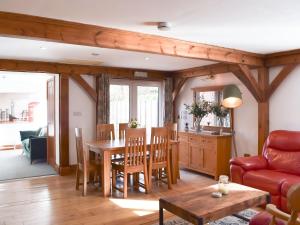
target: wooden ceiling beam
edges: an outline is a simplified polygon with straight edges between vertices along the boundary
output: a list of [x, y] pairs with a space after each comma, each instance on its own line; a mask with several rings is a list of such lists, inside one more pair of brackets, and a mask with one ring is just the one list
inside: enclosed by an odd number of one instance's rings
[[271, 83], [269, 89], [268, 93], [268, 97], [271, 97], [273, 94], [277, 89], [280, 85], [288, 76], [295, 68], [298, 65], [296, 64], [288, 64], [290, 65], [285, 65], [279, 73]]
[[238, 79], [245, 85], [252, 94], [257, 101], [258, 102], [262, 102], [263, 100], [263, 98], [261, 92], [259, 88], [258, 83], [255, 79], [249, 67], [244, 65], [241, 65], [239, 64], [240, 71], [233, 71], [233, 72]]
[[134, 69], [124, 68], [110, 67], [94, 66], [84, 65], [66, 64], [49, 62], [27, 61], [20, 60], [0, 59], [0, 71], [28, 72], [39, 72], [43, 73], [64, 74], [70, 74], [93, 75], [98, 75], [104, 73], [110, 74], [114, 78], [120, 78], [135, 79], [134, 74], [135, 71], [142, 71], [147, 72], [148, 77], [144, 79], [157, 80], [164, 79], [168, 72], [161, 71], [147, 70]]
[[76, 82], [96, 103], [97, 99], [97, 95], [96, 90], [95, 90], [84, 80], [80, 74], [74, 74], [70, 75], [70, 78]]
[[293, 64], [299, 64], [300, 62], [300, 49], [296, 49], [298, 50], [293, 50], [289, 51], [281, 52], [270, 54], [265, 55], [265, 66], [268, 67], [280, 66], [284, 65]]
[[159, 36], [116, 29], [98, 26], [65, 21], [21, 14], [4, 12], [0, 12], [0, 35], [5, 36], [17, 37], [34, 39], [57, 42], [69, 44], [81, 45], [105, 48], [125, 50], [151, 53], [165, 55], [199, 59], [231, 63], [235, 63], [258, 66], [263, 66], [263, 62], [262, 55], [238, 50], [191, 42]]
[[209, 76], [218, 74], [227, 73], [240, 70], [239, 69], [238, 65], [221, 63], [215, 63], [217, 64], [212, 64], [198, 67], [182, 70], [175, 71], [174, 70], [173, 75], [179, 78], [189, 78], [203, 76]]

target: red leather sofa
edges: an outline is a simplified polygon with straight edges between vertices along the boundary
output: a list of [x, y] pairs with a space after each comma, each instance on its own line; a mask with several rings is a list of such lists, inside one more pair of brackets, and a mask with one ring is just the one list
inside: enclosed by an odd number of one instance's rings
[[287, 212], [287, 202], [286, 200], [287, 192], [291, 185], [296, 183], [300, 183], [300, 132], [292, 131], [278, 130], [270, 133], [264, 145], [263, 149], [262, 156], [244, 157], [240, 157], [231, 159], [230, 164], [231, 180], [234, 182], [249, 186], [269, 192], [271, 195], [271, 202], [277, 206], [280, 209]]

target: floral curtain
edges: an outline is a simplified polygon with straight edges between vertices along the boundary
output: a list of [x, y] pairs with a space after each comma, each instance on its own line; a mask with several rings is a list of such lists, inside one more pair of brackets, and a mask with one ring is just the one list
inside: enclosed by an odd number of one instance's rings
[[96, 117], [97, 115], [97, 124], [109, 123], [110, 107], [109, 89], [110, 89], [109, 75], [107, 74], [102, 74], [98, 76], [97, 76], [96, 80], [97, 100]]
[[164, 101], [164, 106], [165, 110], [164, 115], [164, 123], [173, 122], [173, 99], [172, 95], [173, 87], [173, 80], [171, 77], [167, 77], [164, 83], [164, 94], [165, 92]]

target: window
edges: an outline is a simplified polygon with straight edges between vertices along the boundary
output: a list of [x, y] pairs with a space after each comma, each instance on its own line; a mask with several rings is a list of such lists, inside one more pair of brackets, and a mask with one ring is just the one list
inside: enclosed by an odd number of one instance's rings
[[[222, 95], [221, 97], [223, 86], [213, 86], [211, 87], [197, 87], [192, 89], [194, 93], [194, 101], [198, 102], [201, 98], [204, 99], [209, 102], [219, 104], [221, 103]], [[218, 126], [231, 127], [232, 114], [231, 111], [230, 112], [227, 116], [223, 121], [223, 126], [221, 123], [220, 125], [220, 120], [213, 114], [211, 113], [204, 117], [201, 122], [201, 125], [208, 126]]]
[[129, 122], [131, 118], [137, 119], [140, 124], [140, 127], [144, 127], [147, 128], [147, 133], [150, 133], [151, 127], [161, 126], [162, 117], [161, 96], [161, 82], [139, 81], [117, 80], [113, 79], [115, 80], [111, 80], [110, 91], [110, 123], [115, 123], [116, 134], [118, 134], [118, 124], [121, 123]]

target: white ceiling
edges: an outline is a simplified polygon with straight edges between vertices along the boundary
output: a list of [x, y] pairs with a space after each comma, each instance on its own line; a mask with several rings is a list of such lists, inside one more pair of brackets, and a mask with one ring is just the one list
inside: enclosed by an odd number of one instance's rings
[[[259, 53], [269, 53], [300, 48], [300, 0], [294, 0], [202, 0], [150, 0], [75, 0], [71, 1], [65, 0], [0, 0], [0, 11], [7, 11], [85, 23], [117, 28], [165, 36], [202, 43], [210, 44]], [[15, 39], [11, 38], [0, 38], [0, 58], [52, 61], [82, 64], [99, 64], [109, 66], [139, 68], [163, 70], [175, 70], [210, 64], [211, 62], [199, 60], [156, 55], [144, 53], [132, 52], [55, 43]], [[169, 31], [158, 31], [155, 26], [147, 25], [148, 22], [167, 21], [173, 24], [173, 28]], [[46, 46], [47, 50], [41, 51], [40, 46]], [[99, 56], [91, 56], [91, 53], [99, 53]], [[147, 56], [150, 60], [144, 60]]]
[[[76, 64], [99, 65], [104, 66], [145, 69], [162, 70], [177, 70], [215, 63], [214, 62], [176, 57], [167, 56], [145, 53], [108, 49], [93, 47], [58, 43], [23, 39], [0, 37], [0, 58], [7, 59], [14, 59], [27, 60], [56, 62]], [[93, 56], [92, 53], [100, 54], [97, 56]]]
[[[186, 1], [180, 0], [108, 0], [50, 0], [0, 0], [0, 10], [60, 19], [123, 29], [167, 36], [187, 40], [260, 53], [269, 53], [286, 50], [300, 48], [300, 31], [299, 27], [300, 17], [300, 0], [205, 0], [190, 0]], [[160, 32], [153, 26], [148, 26], [143, 23], [148, 22], [156, 22], [159, 21], [167, 21], [173, 23], [173, 30], [165, 32]]]
[[0, 93], [35, 93], [45, 91], [45, 87], [46, 81], [52, 77], [54, 76], [43, 73], [30, 73], [14, 72], [10, 72], [0, 71]]

